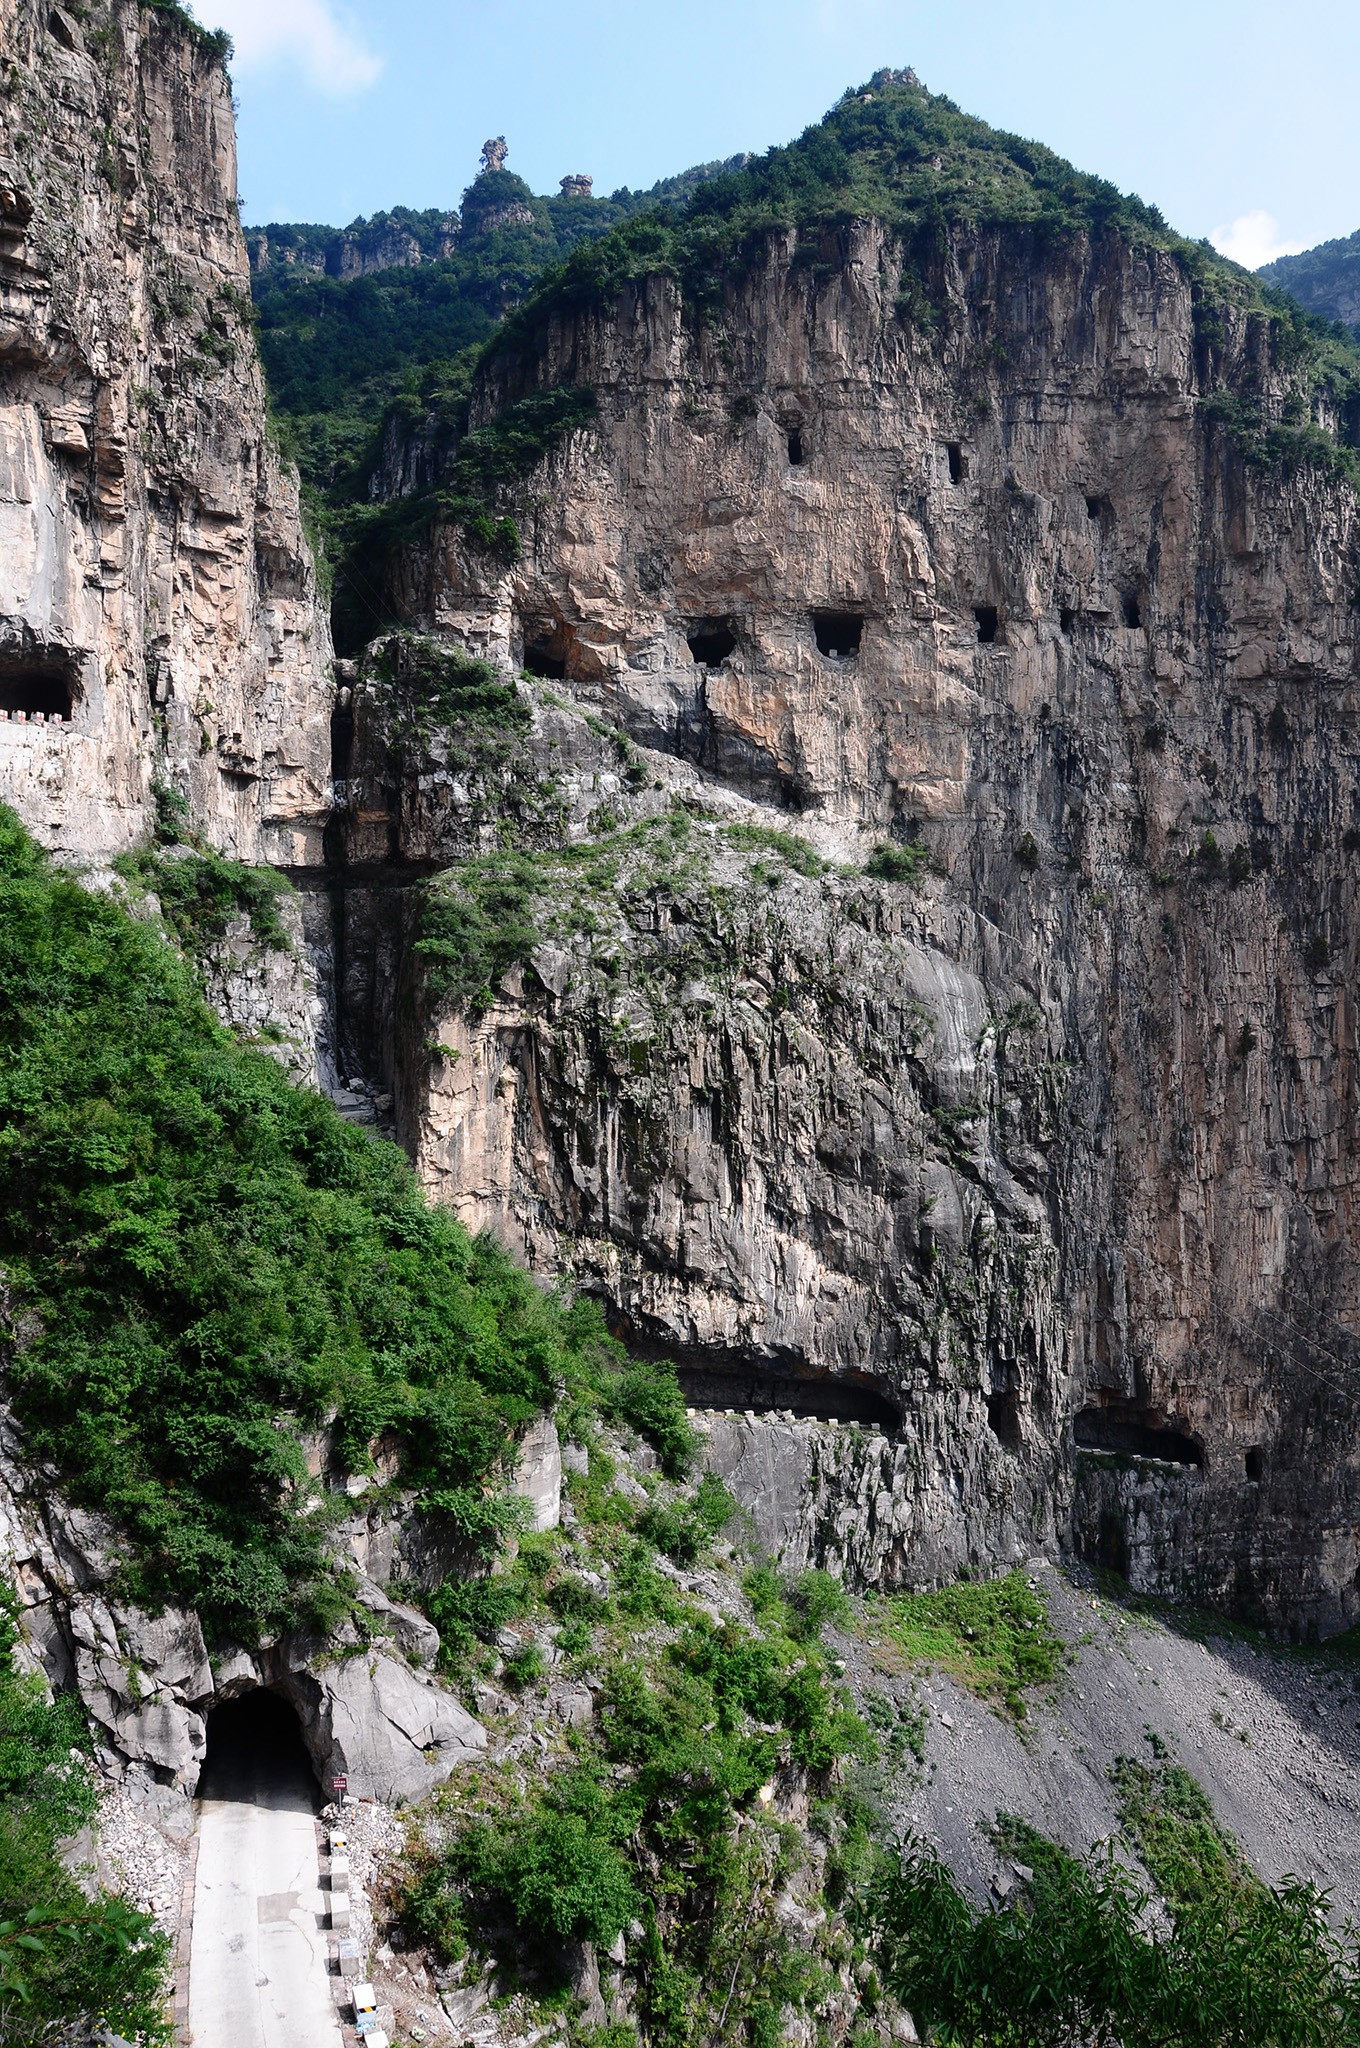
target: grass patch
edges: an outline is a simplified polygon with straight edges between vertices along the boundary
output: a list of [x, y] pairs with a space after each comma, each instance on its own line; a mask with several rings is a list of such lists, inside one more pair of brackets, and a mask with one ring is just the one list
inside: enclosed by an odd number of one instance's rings
[[1025, 1691], [1052, 1684], [1062, 1668], [1065, 1648], [1050, 1626], [1046, 1603], [1020, 1570], [992, 1582], [961, 1581], [936, 1593], [895, 1595], [870, 1610], [873, 1625], [903, 1650], [910, 1661], [940, 1668], [970, 1689], [1022, 1720], [1026, 1715]]
[[744, 850], [768, 851], [776, 854], [796, 873], [806, 878], [818, 878], [830, 872], [830, 866], [807, 841], [796, 835], [771, 828], [736, 822], [723, 827], [725, 836], [734, 845]]
[[1121, 1756], [1110, 1770], [1121, 1825], [1164, 1898], [1176, 1908], [1208, 1906], [1261, 1887], [1235, 1845], [1218, 1824], [1207, 1796], [1189, 1772], [1161, 1754], [1151, 1763]]

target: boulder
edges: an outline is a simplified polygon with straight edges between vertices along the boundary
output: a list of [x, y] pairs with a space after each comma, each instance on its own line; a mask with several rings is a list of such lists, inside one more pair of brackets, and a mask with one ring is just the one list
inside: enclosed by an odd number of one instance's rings
[[133, 1712], [115, 1715], [111, 1732], [122, 1755], [132, 1762], [148, 1762], [157, 1772], [166, 1774], [174, 1785], [190, 1792], [196, 1784], [207, 1747], [205, 1722], [199, 1715], [168, 1698], [146, 1703]]
[[562, 1479], [562, 1455], [556, 1427], [551, 1415], [544, 1415], [532, 1424], [523, 1438], [512, 1491], [530, 1503], [533, 1515], [532, 1528], [538, 1533], [557, 1527], [561, 1518]]
[[281, 1687], [297, 1708], [307, 1745], [323, 1786], [341, 1774], [348, 1779], [350, 1794], [395, 1803], [419, 1798], [487, 1747], [486, 1730], [437, 1684], [386, 1653], [370, 1651], [337, 1664], [290, 1672]]
[[171, 1608], [158, 1616], [149, 1616], [134, 1608], [114, 1608], [113, 1617], [125, 1653], [156, 1686], [169, 1688], [190, 1702], [203, 1699], [213, 1691], [213, 1680], [198, 1614]]
[[396, 1647], [412, 1662], [427, 1670], [433, 1669], [440, 1647], [438, 1630], [416, 1609], [391, 1600], [372, 1581], [363, 1581], [357, 1591], [357, 1602], [373, 1617], [379, 1631], [389, 1636]]

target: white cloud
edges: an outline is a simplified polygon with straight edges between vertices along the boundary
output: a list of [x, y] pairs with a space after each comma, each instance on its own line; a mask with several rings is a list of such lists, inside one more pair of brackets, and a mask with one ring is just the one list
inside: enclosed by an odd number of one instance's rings
[[331, 0], [202, 0], [198, 11], [207, 26], [227, 30], [235, 46], [235, 68], [240, 71], [258, 70], [281, 63], [298, 63], [311, 86], [327, 95], [343, 96], [371, 86], [382, 70], [382, 60], [370, 52], [334, 8]]
[[1219, 252], [1253, 271], [1283, 256], [1297, 253], [1306, 246], [1303, 242], [1281, 240], [1279, 224], [1269, 212], [1259, 209], [1244, 214], [1226, 225], [1212, 229], [1209, 239]]

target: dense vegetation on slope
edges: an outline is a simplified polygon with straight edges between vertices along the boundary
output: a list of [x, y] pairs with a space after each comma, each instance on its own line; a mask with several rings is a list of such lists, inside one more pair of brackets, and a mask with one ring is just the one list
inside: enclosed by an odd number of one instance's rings
[[342, 279], [274, 266], [257, 276], [254, 287], [261, 349], [275, 413], [307, 485], [334, 504], [358, 493], [386, 407], [433, 365], [445, 365], [489, 339], [506, 310], [527, 294], [547, 266], [559, 261], [580, 241], [603, 234], [625, 211], [610, 201], [538, 199], [521, 180], [502, 172], [483, 173], [464, 196], [464, 212], [495, 220], [485, 187], [495, 183], [500, 206], [524, 209], [532, 215], [467, 233], [449, 258]]
[[8, 1601], [0, 1606], [0, 2041], [18, 2043], [116, 2037], [159, 2042], [169, 2037], [162, 2006], [170, 1946], [145, 1914], [102, 1892], [88, 1898], [61, 1858], [61, 1848], [95, 1817], [95, 1780], [84, 1756], [89, 1744], [79, 1704], [69, 1695], [51, 1703], [40, 1678], [20, 1676], [11, 1660], [19, 1635]]
[[1277, 1892], [1257, 1883], [1238, 1893], [1215, 1883], [1193, 1898], [1162, 1890], [1170, 1925], [1161, 1930], [1145, 1889], [1117, 1859], [1079, 1861], [1023, 1824], [1001, 1817], [997, 1842], [1031, 1874], [1006, 1904], [978, 1910], [930, 1848], [912, 1843], [899, 1864], [883, 1863], [858, 1905], [858, 1921], [892, 1993], [930, 2030], [925, 2038], [963, 2048], [1068, 2048], [1075, 2042], [1119, 2044], [1119, 2048], [1353, 2048], [1360, 2040], [1360, 1983], [1353, 1944], [1331, 1934], [1323, 1895], [1307, 1884], [1286, 1883]]
[[[626, 284], [659, 272], [675, 275], [696, 307], [719, 303], [729, 273], [756, 254], [771, 230], [798, 230], [808, 263], [828, 260], [818, 238], [858, 217], [875, 217], [898, 229], [923, 276], [953, 228], [1025, 230], [1044, 240], [1115, 230], [1135, 245], [1172, 250], [1200, 280], [1245, 303], [1263, 303], [1253, 279], [1203, 243], [1192, 243], [1172, 232], [1158, 210], [1100, 178], [1080, 171], [1042, 145], [992, 128], [919, 85], [912, 74], [881, 72], [861, 91], [852, 91], [791, 145], [776, 147], [738, 171], [707, 182], [683, 208], [654, 208], [621, 224], [590, 247], [577, 249], [500, 333], [498, 349], [530, 345], [548, 314], [560, 307], [604, 302]], [[928, 294], [903, 309], [930, 323]]]
[[1348, 237], [1331, 240], [1299, 254], [1280, 258], [1260, 269], [1258, 276], [1266, 283], [1288, 293], [1309, 311], [1323, 318], [1347, 323], [1360, 339], [1360, 230]]
[[521, 1426], [566, 1387], [606, 1389], [618, 1367], [593, 1309], [543, 1293], [498, 1249], [426, 1205], [401, 1154], [345, 1124], [324, 1099], [293, 1086], [269, 1058], [244, 1049], [211, 1018], [189, 969], [154, 928], [71, 881], [0, 811], [0, 1256], [10, 1387], [36, 1452], [55, 1461], [71, 1491], [115, 1516], [131, 1542], [125, 1589], [149, 1604], [168, 1599], [198, 1606], [210, 1634], [248, 1639], [308, 1612], [324, 1622], [345, 1605], [325, 1547], [326, 1501], [311, 1512], [303, 1433], [327, 1429], [337, 1472], [367, 1470], [375, 1439], [396, 1450], [404, 1481], [464, 1526], [477, 1526]]
[[[296, 458], [316, 518], [337, 561], [346, 551], [350, 512], [362, 503], [385, 411], [394, 400], [420, 403], [432, 390], [465, 400], [476, 353], [548, 269], [643, 206], [678, 202], [727, 167], [715, 164], [696, 167], [641, 194], [623, 188], [607, 198], [535, 195], [524, 181], [507, 171], [482, 172], [464, 194], [452, 254], [439, 256], [451, 239], [449, 215], [399, 207], [342, 231], [313, 225], [273, 223], [246, 231], [269, 242], [270, 258], [253, 280], [260, 342], [274, 413], [288, 452]], [[325, 274], [338, 265], [341, 240], [375, 246], [389, 233], [416, 243], [423, 261], [348, 278]]]
[[[1201, 1788], [1154, 1737], [1151, 1761], [1121, 1758], [1112, 1772], [1123, 1847], [1079, 1860], [1016, 1818], [999, 1814], [991, 1832], [1010, 1890], [982, 1905], [964, 1893], [928, 1843], [895, 1838], [891, 1815], [909, 1803], [926, 1767], [925, 1710], [915, 1689], [863, 1694], [869, 1725], [853, 1712], [837, 1676], [854, 1641], [879, 1641], [885, 1621], [914, 1664], [944, 1665], [1014, 1715], [1057, 1676], [1059, 1659], [1044, 1600], [1018, 1573], [1001, 1582], [859, 1604], [820, 1571], [789, 1580], [742, 1554], [749, 1540], [715, 1479], [625, 1498], [616, 1464], [587, 1422], [589, 1469], [571, 1475], [572, 1526], [526, 1540], [510, 1572], [458, 1588], [458, 1614], [440, 1614], [448, 1651], [518, 1692], [517, 1714], [546, 1715], [545, 1686], [590, 1676], [596, 1712], [560, 1744], [464, 1775], [413, 1833], [395, 1907], [406, 1932], [446, 1961], [494, 1958], [500, 1990], [525, 2001], [515, 2029], [527, 2031], [559, 2010], [575, 1942], [615, 1958], [629, 2020], [588, 2039], [658, 2048], [744, 2048], [798, 2037], [790, 2016], [816, 2037], [871, 2048], [910, 2010], [924, 2040], [966, 2048], [1070, 2048], [1075, 2041], [1147, 2048], [1343, 2048], [1360, 2042], [1360, 1985], [1354, 1941], [1329, 1932], [1325, 1898], [1305, 1884], [1262, 1885], [1218, 1823]], [[524, 1647], [498, 1661], [508, 1623]]]

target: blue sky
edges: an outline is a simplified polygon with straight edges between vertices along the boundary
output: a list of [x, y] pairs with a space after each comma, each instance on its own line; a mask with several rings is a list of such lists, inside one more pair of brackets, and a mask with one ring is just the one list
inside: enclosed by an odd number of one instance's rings
[[685, 0], [684, 6], [620, 0], [196, 0], [200, 19], [234, 33], [245, 220], [312, 220], [338, 225], [393, 204], [455, 207], [487, 135], [506, 135], [511, 167], [544, 192], [570, 172], [591, 172], [598, 192], [644, 186], [687, 165], [788, 140], [879, 66], [913, 64], [927, 85], [995, 124], [1029, 135], [1159, 205], [1173, 224], [1251, 262], [1360, 228], [1360, 11], [1351, 0], [1139, 0], [773, 0]]

